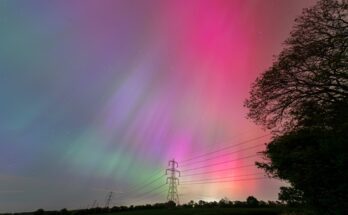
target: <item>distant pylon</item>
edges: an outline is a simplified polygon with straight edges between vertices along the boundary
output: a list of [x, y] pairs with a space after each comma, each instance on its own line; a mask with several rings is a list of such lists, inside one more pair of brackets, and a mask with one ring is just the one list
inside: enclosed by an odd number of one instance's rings
[[179, 172], [176, 168], [178, 167], [178, 163], [173, 159], [168, 162], [168, 166], [170, 166], [170, 168], [166, 169], [166, 175], [168, 174], [168, 170], [170, 172], [170, 176], [167, 177], [167, 185], [169, 182], [169, 186], [167, 198], [168, 201], [172, 201], [176, 203], [177, 204], [179, 204], [179, 197], [178, 192], [179, 178], [175, 177], [177, 172], [180, 178], [180, 170]]
[[97, 200], [94, 200], [94, 201], [91, 208], [95, 208], [99, 206], [98, 205]]
[[109, 208], [110, 204], [111, 201], [113, 196], [113, 192], [109, 192], [106, 198], [105, 204], [105, 208]]

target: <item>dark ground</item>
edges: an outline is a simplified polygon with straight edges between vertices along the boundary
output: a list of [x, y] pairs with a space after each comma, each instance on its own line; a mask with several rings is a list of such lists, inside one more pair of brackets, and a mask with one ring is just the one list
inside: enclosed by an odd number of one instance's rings
[[176, 209], [149, 209], [129, 211], [114, 213], [111, 214], [114, 215], [118, 215], [116, 214], [127, 215], [147, 215], [145, 214], [152, 215], [276, 215], [285, 214], [284, 209], [280, 208], [194, 208], [196, 209], [189, 208], [187, 209], [180, 208]]

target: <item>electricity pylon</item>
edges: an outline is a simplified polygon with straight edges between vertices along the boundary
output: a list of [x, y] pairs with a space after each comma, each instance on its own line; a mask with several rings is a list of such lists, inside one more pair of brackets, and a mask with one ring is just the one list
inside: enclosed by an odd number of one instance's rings
[[94, 200], [94, 201], [91, 208], [95, 208], [98, 207], [98, 203], [97, 200]]
[[176, 168], [178, 167], [178, 163], [173, 159], [168, 162], [168, 166], [170, 166], [170, 168], [166, 169], [166, 176], [170, 171], [170, 175], [167, 178], [167, 185], [169, 182], [169, 186], [167, 198], [168, 201], [172, 201], [176, 203], [177, 204], [179, 204], [179, 199], [177, 186], [179, 185], [179, 178], [176, 177], [177, 174], [177, 172], [180, 178], [180, 170], [179, 172]]
[[109, 208], [110, 204], [111, 201], [113, 196], [113, 192], [109, 192], [106, 198], [105, 204], [105, 208]]

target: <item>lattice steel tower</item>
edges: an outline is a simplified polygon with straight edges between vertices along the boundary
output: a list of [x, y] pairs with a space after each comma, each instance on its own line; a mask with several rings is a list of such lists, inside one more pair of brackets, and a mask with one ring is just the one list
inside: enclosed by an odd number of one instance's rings
[[167, 185], [169, 182], [169, 186], [167, 198], [168, 201], [172, 201], [176, 203], [177, 204], [179, 204], [179, 197], [178, 192], [179, 178], [176, 177], [177, 173], [180, 178], [180, 171], [179, 171], [175, 168], [178, 168], [178, 163], [173, 159], [168, 162], [168, 166], [170, 166], [170, 168], [166, 169], [166, 174], [167, 176], [169, 171], [170, 172], [169, 176], [167, 178]]
[[105, 204], [105, 208], [109, 208], [111, 202], [113, 197], [113, 192], [109, 192], [107, 196], [106, 195]]

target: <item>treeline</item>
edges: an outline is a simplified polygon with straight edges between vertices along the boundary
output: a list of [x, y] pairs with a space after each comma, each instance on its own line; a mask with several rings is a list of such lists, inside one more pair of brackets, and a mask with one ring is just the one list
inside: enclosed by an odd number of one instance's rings
[[46, 211], [43, 209], [39, 209], [34, 212], [26, 213], [8, 213], [2, 215], [78, 215], [99, 214], [114, 213], [128, 211], [138, 210], [159, 209], [188, 208], [186, 209], [203, 208], [265, 208], [286, 207], [286, 205], [278, 201], [266, 201], [258, 200], [254, 196], [250, 196], [244, 201], [231, 201], [226, 198], [224, 198], [219, 201], [206, 201], [200, 200], [196, 202], [192, 200], [189, 202], [184, 204], [178, 205], [171, 201], [164, 203], [160, 203], [140, 205], [120, 206], [116, 206], [108, 208], [103, 208], [99, 207], [86, 209], [72, 210], [63, 209], [59, 211]]

